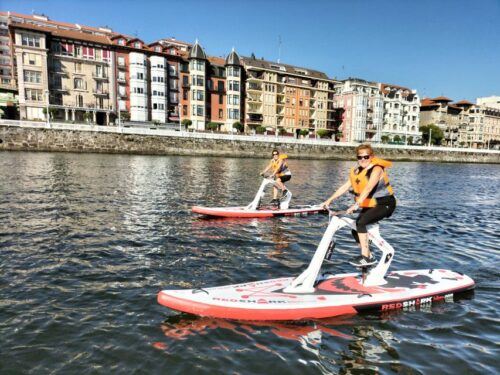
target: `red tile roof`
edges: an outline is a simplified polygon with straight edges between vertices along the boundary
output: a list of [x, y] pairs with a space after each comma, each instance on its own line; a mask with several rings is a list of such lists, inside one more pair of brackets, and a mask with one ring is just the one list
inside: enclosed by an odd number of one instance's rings
[[452, 100], [448, 98], [443, 96], [441, 96], [431, 99], [436, 102], [444, 101], [447, 102], [451, 102]]
[[461, 106], [470, 106], [474, 105], [474, 104], [466, 100], [461, 100], [461, 101], [454, 103], [454, 105]]

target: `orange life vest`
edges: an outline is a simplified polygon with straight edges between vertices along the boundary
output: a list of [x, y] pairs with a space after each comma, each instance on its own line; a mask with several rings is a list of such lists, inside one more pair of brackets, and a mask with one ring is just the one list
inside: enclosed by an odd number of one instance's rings
[[[273, 158], [272, 162], [271, 160], [273, 173], [277, 172], [276, 173], [277, 178], [278, 177], [282, 177], [286, 174], [290, 174], [290, 171], [288, 170], [288, 166], [285, 160], [289, 157], [285, 154], [280, 154], [278, 160], [274, 160]], [[280, 167], [279, 165], [282, 160], [283, 162]]]
[[[359, 170], [359, 168], [353, 167], [350, 172], [350, 181], [355, 197], [355, 201], [363, 208], [368, 208], [375, 207], [377, 204], [376, 198], [378, 198], [393, 195], [393, 190], [389, 182], [389, 179], [385, 169], [392, 166], [392, 162], [374, 157], [371, 162], [371, 165], [365, 169]], [[379, 180], [377, 184], [369, 194], [367, 198], [361, 202], [358, 202], [358, 198], [368, 184], [371, 173], [374, 166], [378, 166], [382, 167], [382, 179]]]

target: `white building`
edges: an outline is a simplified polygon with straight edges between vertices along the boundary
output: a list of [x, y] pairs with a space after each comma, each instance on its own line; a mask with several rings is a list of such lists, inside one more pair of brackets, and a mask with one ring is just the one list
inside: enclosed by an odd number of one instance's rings
[[232, 131], [232, 126], [236, 121], [240, 121], [241, 95], [242, 84], [241, 81], [241, 67], [240, 58], [233, 48], [232, 52], [227, 57], [225, 61], [227, 92], [227, 101], [226, 105], [227, 111], [226, 121], [224, 126], [226, 131]]
[[384, 108], [383, 127], [382, 134], [387, 137], [392, 141], [399, 140], [403, 142], [407, 140], [415, 143], [421, 141], [421, 132], [419, 131], [420, 101], [419, 97], [416, 91], [405, 87], [390, 84], [380, 83], [380, 91], [383, 96]]
[[162, 123], [168, 122], [167, 114], [168, 104], [168, 94], [167, 83], [168, 79], [167, 70], [168, 68], [166, 58], [159, 56], [150, 56], [151, 94], [151, 121], [158, 121]]
[[196, 42], [189, 54], [189, 70], [191, 90], [190, 89], [191, 101], [191, 115], [192, 127], [197, 130], [205, 130], [206, 109], [205, 107], [207, 91], [206, 90], [206, 68], [207, 58], [205, 53], [201, 46]]
[[148, 121], [148, 92], [147, 61], [145, 53], [131, 52], [129, 56], [130, 93], [130, 117], [131, 121]]

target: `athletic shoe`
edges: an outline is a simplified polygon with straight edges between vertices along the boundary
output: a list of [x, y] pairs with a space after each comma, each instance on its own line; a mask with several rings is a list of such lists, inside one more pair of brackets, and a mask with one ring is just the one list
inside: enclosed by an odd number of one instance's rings
[[363, 255], [356, 257], [353, 261], [349, 262], [351, 264], [357, 267], [365, 267], [370, 266], [376, 263], [377, 262], [376, 258], [372, 255], [369, 256], [371, 257], [361, 256]]

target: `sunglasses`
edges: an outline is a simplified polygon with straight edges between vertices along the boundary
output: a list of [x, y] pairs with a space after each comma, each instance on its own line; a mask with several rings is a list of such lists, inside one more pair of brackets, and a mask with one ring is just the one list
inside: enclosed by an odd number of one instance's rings
[[357, 160], [368, 160], [371, 156], [372, 155], [357, 155]]
[[279, 155], [276, 153], [271, 154], [274, 156], [275, 156]]

